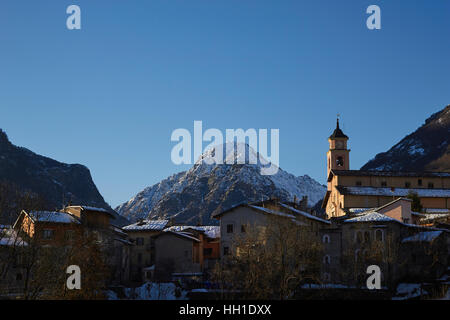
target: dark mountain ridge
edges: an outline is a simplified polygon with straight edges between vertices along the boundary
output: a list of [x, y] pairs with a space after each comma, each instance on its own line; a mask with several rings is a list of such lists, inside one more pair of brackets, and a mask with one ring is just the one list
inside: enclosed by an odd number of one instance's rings
[[429, 117], [422, 126], [412, 133], [408, 135], [386, 152], [377, 154], [374, 159], [367, 162], [360, 170], [400, 171], [414, 171], [418, 172], [425, 171], [431, 171], [450, 172], [450, 105]]
[[39, 155], [25, 148], [13, 145], [4, 131], [0, 129], [0, 181], [10, 182], [25, 192], [32, 192], [42, 197], [45, 201], [45, 205], [48, 209], [57, 210], [70, 203], [85, 205], [103, 208], [112, 212], [116, 217], [115, 223], [122, 224], [128, 222], [124, 218], [115, 213], [112, 209], [105, 201], [95, 185], [88, 168], [79, 164], [65, 164], [44, 156]]

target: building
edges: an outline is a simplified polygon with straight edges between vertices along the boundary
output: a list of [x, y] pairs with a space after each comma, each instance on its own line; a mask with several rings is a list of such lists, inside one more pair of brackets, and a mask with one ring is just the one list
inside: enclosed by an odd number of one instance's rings
[[158, 235], [155, 240], [156, 250], [156, 254], [155, 275], [158, 280], [172, 280], [175, 275], [185, 275], [186, 277], [190, 277], [194, 275], [200, 276], [202, 272], [203, 251], [202, 244], [202, 235], [198, 236], [192, 233], [171, 231], [168, 230]]
[[201, 246], [203, 251], [201, 265], [202, 271], [205, 272], [212, 270], [216, 263], [220, 258], [220, 226], [173, 226], [166, 229], [169, 231], [190, 233], [200, 240], [202, 241]]
[[108, 282], [115, 285], [129, 281], [129, 276], [130, 270], [129, 259], [131, 243], [128, 241], [127, 236], [122, 229], [113, 224], [115, 217], [106, 209], [89, 206], [74, 205], [72, 206], [67, 206], [60, 211], [76, 217], [81, 224], [84, 235], [90, 235], [102, 247], [107, 257], [107, 264], [110, 270], [111, 278]]
[[[249, 230], [257, 230], [258, 234], [264, 235], [264, 230], [280, 221], [292, 222], [292, 228], [302, 227], [301, 232], [309, 233], [313, 240], [320, 243], [319, 282], [323, 284], [339, 285], [343, 288], [366, 289], [367, 268], [370, 264], [380, 266], [382, 287], [386, 289], [393, 289], [399, 281], [416, 281], [437, 279], [447, 270], [449, 251], [448, 228], [432, 228], [417, 224], [422, 217], [416, 217], [411, 208], [412, 199], [398, 198], [376, 208], [353, 210], [345, 215], [327, 220], [322, 219], [275, 200], [239, 205], [214, 216], [220, 220], [221, 236], [221, 250], [222, 258], [239, 253], [239, 237], [248, 237]], [[266, 239], [262, 238], [256, 240], [266, 244]], [[317, 283], [315, 278], [312, 283]]]
[[155, 236], [161, 233], [164, 229], [170, 225], [169, 220], [141, 220], [133, 224], [123, 227], [123, 229], [128, 235], [133, 244], [130, 257], [130, 279], [133, 281], [140, 282], [153, 276], [155, 260]]
[[127, 235], [118, 227], [111, 224], [112, 215], [105, 209], [86, 206], [69, 206], [59, 211], [33, 211], [27, 212], [22, 210], [13, 226], [14, 230], [28, 240], [28, 243], [45, 248], [60, 248], [72, 246], [77, 241], [83, 237], [92, 241], [99, 245], [106, 258], [105, 262], [108, 268], [110, 274], [110, 278], [105, 280], [110, 284], [116, 284], [127, 282], [129, 278], [129, 253], [131, 244], [128, 240]]
[[266, 228], [271, 223], [273, 218], [280, 218], [284, 220], [292, 222], [293, 225], [307, 227], [310, 232], [317, 236], [319, 231], [326, 226], [331, 226], [330, 222], [293, 207], [288, 204], [280, 202], [276, 199], [272, 199], [259, 202], [238, 205], [215, 215], [214, 218], [220, 219], [220, 229], [221, 237], [220, 241], [221, 251], [221, 257], [236, 253], [235, 242], [238, 237], [244, 236], [251, 230], [257, 230], [261, 228]]
[[389, 205], [359, 213], [332, 219], [332, 228], [321, 230], [322, 238], [327, 239], [324, 253], [332, 258], [324, 260], [328, 274], [323, 274], [323, 281], [333, 283], [339, 283], [364, 288], [367, 277], [366, 269], [370, 265], [377, 265], [381, 268], [382, 284], [385, 288], [390, 288], [400, 281], [419, 281], [436, 279], [443, 275], [447, 269], [449, 252], [448, 241], [449, 232], [445, 229], [431, 228], [404, 222], [404, 216], [410, 216], [411, 212], [407, 205], [408, 201], [398, 199]]
[[351, 212], [351, 209], [367, 209], [380, 207], [400, 197], [406, 197], [412, 193], [416, 193], [420, 199], [421, 204], [425, 210], [450, 210], [450, 173], [442, 172], [402, 172], [372, 171], [350, 170], [349, 157], [350, 151], [347, 146], [348, 138], [339, 127], [339, 119], [336, 128], [329, 138], [329, 149], [327, 153], [327, 191], [322, 204], [328, 218], [343, 216]]
[[23, 240], [11, 226], [0, 225], [0, 296], [7, 296], [11, 297], [15, 294], [20, 294], [23, 287], [25, 279], [24, 275], [26, 271], [23, 267], [21, 257], [28, 244], [27, 242]]
[[70, 214], [64, 212], [46, 211], [31, 211], [27, 213], [25, 210], [22, 210], [14, 224], [13, 229], [22, 234], [26, 235], [27, 238], [37, 240], [41, 246], [53, 246], [62, 245], [68, 243], [82, 232], [80, 219]]
[[166, 229], [156, 237], [155, 241], [156, 251], [156, 262], [155, 266], [156, 278], [161, 279], [188, 278], [199, 278], [206, 277], [208, 272], [212, 269], [219, 258], [219, 250], [220, 238], [219, 227], [215, 226], [173, 226]]

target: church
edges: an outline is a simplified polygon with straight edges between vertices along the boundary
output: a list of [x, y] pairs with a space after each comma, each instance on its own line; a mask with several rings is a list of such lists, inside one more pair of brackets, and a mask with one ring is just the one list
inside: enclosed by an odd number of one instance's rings
[[350, 150], [348, 144], [349, 137], [343, 133], [339, 126], [338, 118], [336, 128], [328, 139], [329, 143], [329, 149], [327, 153], [327, 191], [321, 206], [325, 211], [328, 219], [362, 211], [372, 208], [378, 208], [399, 198], [406, 197], [413, 192], [419, 196], [424, 213], [450, 213], [450, 172], [402, 172], [350, 170]]

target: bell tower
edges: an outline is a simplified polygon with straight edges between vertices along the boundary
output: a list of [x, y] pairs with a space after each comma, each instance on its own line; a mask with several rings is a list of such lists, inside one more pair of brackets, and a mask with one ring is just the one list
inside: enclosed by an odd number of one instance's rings
[[328, 139], [329, 143], [329, 149], [327, 153], [327, 178], [329, 175], [331, 170], [349, 170], [349, 154], [350, 150], [347, 147], [348, 136], [345, 135], [339, 126], [339, 115], [337, 121], [336, 128], [332, 134]]

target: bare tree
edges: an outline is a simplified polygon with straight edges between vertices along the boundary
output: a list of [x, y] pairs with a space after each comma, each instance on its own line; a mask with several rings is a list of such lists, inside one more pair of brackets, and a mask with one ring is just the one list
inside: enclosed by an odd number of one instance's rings
[[228, 290], [241, 292], [241, 297], [245, 299], [286, 299], [293, 298], [296, 291], [306, 279], [320, 280], [320, 265], [322, 253], [322, 245], [310, 228], [303, 226], [293, 219], [268, 216], [266, 226], [248, 226], [244, 236], [236, 236], [233, 242], [233, 254], [217, 265], [213, 273], [213, 278], [222, 288], [222, 294], [225, 295]]

